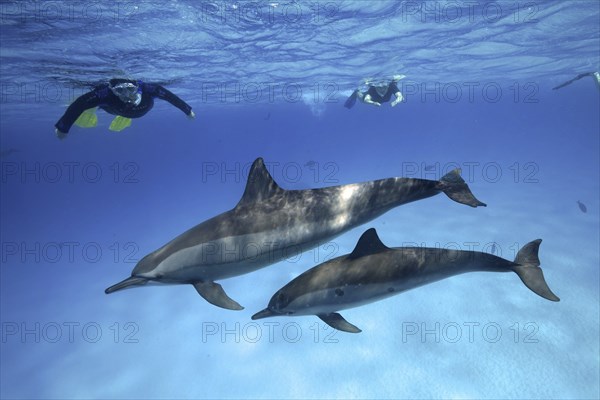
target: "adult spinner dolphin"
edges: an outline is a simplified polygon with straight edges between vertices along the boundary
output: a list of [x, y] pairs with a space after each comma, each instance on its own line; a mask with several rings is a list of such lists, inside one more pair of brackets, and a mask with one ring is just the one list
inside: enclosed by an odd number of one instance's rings
[[121, 289], [143, 285], [152, 282], [176, 284], [192, 284], [201, 296], [214, 305], [229, 309], [243, 309], [239, 304], [227, 296], [222, 287], [214, 281], [248, 273], [319, 245], [346, 231], [375, 218], [397, 206], [436, 195], [443, 192], [454, 201], [474, 207], [486, 205], [475, 198], [457, 170], [452, 171], [438, 181], [406, 178], [391, 178], [362, 183], [306, 190], [285, 190], [278, 186], [267, 170], [262, 159], [258, 158], [252, 165], [244, 194], [235, 208], [197, 225], [139, 261], [129, 278], [106, 289], [107, 294]]
[[551, 301], [559, 301], [558, 297], [548, 288], [539, 264], [538, 252], [541, 239], [530, 242], [521, 248], [512, 262], [490, 254], [480, 252], [418, 247], [389, 248], [382, 243], [375, 230], [371, 228], [362, 235], [352, 253], [325, 262], [303, 273], [275, 293], [269, 302], [268, 307], [252, 316], [253, 320], [272, 316], [289, 315], [316, 315], [331, 327], [346, 332], [357, 333], [362, 331], [344, 319], [337, 311], [370, 303], [427, 284], [462, 273], [478, 271], [501, 272], [515, 272], [527, 287], [537, 294]]

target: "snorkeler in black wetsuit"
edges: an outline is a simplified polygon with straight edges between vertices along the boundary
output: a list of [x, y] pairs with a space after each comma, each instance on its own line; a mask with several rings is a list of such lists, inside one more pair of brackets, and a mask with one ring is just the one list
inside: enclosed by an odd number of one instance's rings
[[140, 118], [152, 109], [155, 97], [165, 100], [181, 110], [190, 118], [194, 119], [195, 115], [190, 106], [170, 91], [158, 84], [147, 83], [140, 81], [116, 78], [110, 80], [108, 84], [103, 84], [96, 87], [90, 92], [84, 94], [75, 100], [68, 108], [65, 113], [55, 125], [57, 136], [61, 139], [65, 137], [71, 127], [84, 111], [95, 107], [99, 107], [111, 114], [127, 118]]
[[391, 103], [392, 108], [404, 99], [396, 83], [396, 82], [405, 77], [402, 75], [395, 75], [389, 84], [371, 85], [370, 83], [367, 92], [362, 92], [357, 88], [346, 101], [344, 106], [349, 109], [353, 107], [357, 99], [359, 99], [365, 103], [377, 106], [381, 106], [382, 103], [389, 102], [394, 95], [396, 97]]
[[583, 78], [589, 76], [593, 78], [595, 83], [599, 90], [600, 88], [600, 73], [598, 72], [586, 72], [588, 73], [583, 73], [578, 75], [574, 78], [559, 85], [553, 88], [553, 90], [556, 90], [566, 86], [574, 82], [575, 81]]

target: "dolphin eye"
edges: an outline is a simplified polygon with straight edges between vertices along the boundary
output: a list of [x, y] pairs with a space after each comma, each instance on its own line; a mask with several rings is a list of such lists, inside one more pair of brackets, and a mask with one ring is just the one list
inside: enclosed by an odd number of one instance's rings
[[288, 300], [288, 296], [285, 293], [281, 292], [283, 293], [279, 293], [276, 300], [276, 305], [278, 309], [281, 309], [286, 307], [289, 302]]

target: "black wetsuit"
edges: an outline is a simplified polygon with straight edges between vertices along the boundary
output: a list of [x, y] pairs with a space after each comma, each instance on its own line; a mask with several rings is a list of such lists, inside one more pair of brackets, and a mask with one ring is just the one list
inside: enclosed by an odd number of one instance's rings
[[[398, 88], [395, 81], [391, 81], [388, 86], [369, 86], [368, 91], [362, 94], [365, 96], [370, 95], [372, 101], [380, 103], [388, 102], [395, 93], [400, 92]], [[357, 98], [360, 93], [360, 89], [356, 89], [351, 96], [350, 95], [343, 106], [349, 109], [352, 108], [355, 104]], [[386, 93], [380, 94], [379, 91], [383, 92], [384, 89]]]
[[75, 100], [67, 109], [65, 113], [55, 125], [58, 130], [67, 134], [71, 127], [84, 110], [92, 108], [98, 107], [113, 115], [117, 115], [129, 118], [138, 118], [143, 116], [152, 109], [155, 97], [165, 100], [181, 110], [188, 116], [191, 112], [192, 108], [181, 99], [161, 85], [141, 82], [139, 82], [142, 96], [141, 101], [137, 106], [132, 103], [126, 103], [119, 99], [111, 90], [108, 84], [99, 85], [90, 92], [84, 94]]
[[382, 95], [378, 92], [378, 87], [370, 86], [366, 94], [370, 95], [372, 101], [380, 103], [388, 102], [395, 93], [400, 92], [395, 82], [391, 82], [387, 87], [386, 92]]

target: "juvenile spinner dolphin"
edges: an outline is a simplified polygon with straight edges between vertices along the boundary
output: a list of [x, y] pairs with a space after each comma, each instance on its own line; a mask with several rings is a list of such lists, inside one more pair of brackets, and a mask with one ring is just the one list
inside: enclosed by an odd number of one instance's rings
[[274, 294], [269, 303], [267, 308], [255, 314], [253, 320], [273, 316], [290, 315], [316, 315], [331, 327], [346, 332], [357, 333], [361, 330], [344, 319], [337, 311], [367, 304], [427, 284], [462, 273], [478, 271], [503, 272], [515, 272], [527, 287], [537, 294], [551, 301], [559, 301], [546, 284], [538, 257], [538, 251], [541, 239], [530, 242], [521, 248], [513, 262], [486, 253], [480, 252], [418, 247], [389, 248], [381, 242], [375, 230], [371, 228], [362, 235], [352, 253], [330, 260], [311, 269], [298, 276]]
[[130, 277], [106, 289], [107, 294], [126, 288], [140, 286], [149, 283], [192, 284], [201, 296], [214, 305], [229, 309], [243, 309], [239, 304], [227, 296], [222, 287], [214, 281], [247, 273], [279, 261], [299, 252], [308, 250], [346, 231], [373, 219], [397, 206], [436, 195], [443, 192], [454, 201], [474, 207], [486, 205], [476, 199], [460, 176], [458, 170], [452, 171], [438, 181], [406, 178], [391, 178], [362, 183], [306, 190], [285, 190], [278, 186], [267, 170], [262, 159], [258, 158], [252, 165], [244, 194], [235, 208], [199, 224], [140, 260], [133, 270]]

